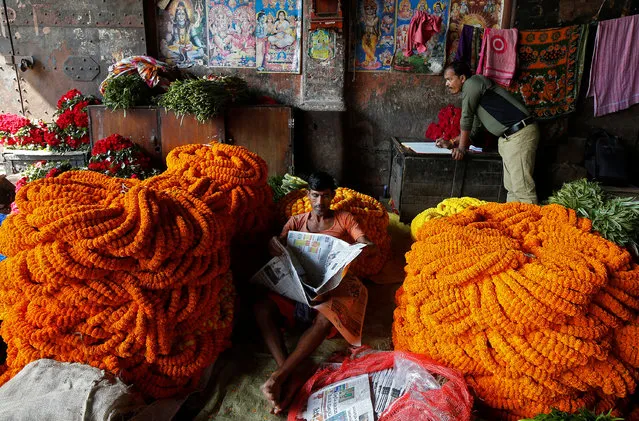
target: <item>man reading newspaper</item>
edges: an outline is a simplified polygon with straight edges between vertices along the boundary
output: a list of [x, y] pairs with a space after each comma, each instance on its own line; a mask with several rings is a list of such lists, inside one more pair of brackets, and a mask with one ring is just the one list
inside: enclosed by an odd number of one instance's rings
[[[255, 303], [254, 310], [257, 322], [265, 342], [279, 367], [262, 386], [261, 390], [266, 398], [273, 406], [272, 413], [279, 414], [287, 408], [295, 393], [305, 380], [296, 371], [304, 360], [314, 352], [324, 339], [335, 332], [333, 324], [325, 315], [306, 304], [289, 299], [270, 291]], [[308, 197], [313, 211], [291, 217], [284, 227], [279, 237], [281, 243], [286, 244], [289, 231], [324, 234], [352, 243], [360, 243], [371, 247], [368, 252], [376, 252], [376, 246], [366, 237], [351, 213], [340, 211], [331, 211], [330, 206], [335, 194], [336, 186], [334, 179], [328, 174], [323, 172], [316, 172], [311, 175], [308, 181], [309, 185]], [[302, 335], [293, 351], [289, 355], [280, 328], [283, 321], [290, 325], [308, 326]], [[339, 295], [342, 284], [322, 296], [317, 296], [312, 305], [330, 299], [331, 295]], [[276, 256], [282, 253], [281, 248], [271, 246], [271, 253]]]

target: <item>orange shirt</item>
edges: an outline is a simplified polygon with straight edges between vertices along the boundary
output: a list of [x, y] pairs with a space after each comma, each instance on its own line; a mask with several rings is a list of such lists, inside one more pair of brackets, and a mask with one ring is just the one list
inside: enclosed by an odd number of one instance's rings
[[[329, 229], [316, 233], [333, 236], [349, 243], [352, 243], [365, 234], [351, 213], [344, 211], [336, 211], [334, 214], [334, 224]], [[280, 235], [280, 238], [286, 239], [289, 231], [312, 232], [307, 229], [307, 223], [311, 212], [308, 212], [291, 217], [285, 225]]]

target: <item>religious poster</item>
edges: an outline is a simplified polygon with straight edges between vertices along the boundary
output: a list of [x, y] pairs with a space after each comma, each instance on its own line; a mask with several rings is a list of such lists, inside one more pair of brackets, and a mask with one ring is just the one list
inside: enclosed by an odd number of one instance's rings
[[386, 71], [390, 70], [395, 49], [395, 0], [358, 0], [356, 3], [357, 7], [355, 25], [355, 36], [351, 48], [353, 60], [350, 67], [356, 71]]
[[208, 0], [207, 18], [209, 66], [216, 67], [241, 68], [251, 68], [256, 66], [256, 39], [254, 33], [256, 28], [255, 9], [255, 3], [251, 0]]
[[309, 57], [313, 59], [323, 61], [331, 59], [335, 56], [335, 33], [333, 30], [323, 29], [318, 29], [310, 33], [308, 53]]
[[256, 0], [255, 8], [256, 18], [255, 38], [257, 47], [256, 64], [258, 71], [262, 72], [285, 73], [300, 73], [301, 53], [302, 0]]
[[472, 1], [466, 0], [452, 0], [451, 6], [447, 47], [447, 55], [449, 63], [453, 61], [457, 50], [459, 38], [464, 25], [476, 26], [486, 28], [501, 28], [501, 24], [503, 4], [503, 0], [476, 0]]
[[160, 58], [168, 63], [176, 65], [182, 68], [197, 65], [206, 65], [208, 61], [206, 50], [206, 38], [205, 29], [206, 19], [204, 9], [204, 0], [173, 0], [166, 9], [159, 11], [159, 22]]
[[[448, 26], [450, 4], [451, 0], [397, 0], [396, 29], [397, 44], [392, 67], [394, 71], [428, 74], [442, 74], [446, 59], [446, 37]], [[436, 17], [440, 31], [436, 32], [431, 28], [438, 26], [426, 21], [420, 31], [430, 36], [421, 52], [414, 48], [406, 54], [409, 30], [412, 18], [417, 11], [425, 12], [430, 17]], [[429, 28], [432, 32], [428, 34]]]

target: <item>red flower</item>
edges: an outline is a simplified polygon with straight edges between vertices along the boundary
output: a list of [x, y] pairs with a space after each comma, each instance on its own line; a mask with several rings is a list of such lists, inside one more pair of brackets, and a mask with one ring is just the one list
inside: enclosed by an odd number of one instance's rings
[[59, 146], [61, 142], [59, 138], [56, 133], [48, 131], [47, 131], [45, 132], [44, 133], [44, 139], [47, 144], [51, 147], [55, 147]]
[[438, 124], [431, 123], [426, 130], [425, 137], [429, 139], [435, 140], [439, 138], [443, 138], [447, 140], [450, 140], [458, 136], [461, 132], [460, 125], [461, 113], [461, 109], [449, 104], [440, 110], [438, 114]]
[[74, 124], [74, 118], [75, 118], [74, 114], [72, 110], [67, 110], [59, 116], [58, 117], [56, 121], [56, 125], [62, 130], [66, 129], [68, 127], [73, 124]]
[[67, 101], [74, 98], [79, 95], [83, 95], [82, 94], [79, 90], [75, 89], [71, 89], [61, 97], [57, 103], [57, 108], [60, 109], [63, 107], [66, 102]]
[[0, 131], [9, 133], [14, 134], [23, 127], [30, 125], [31, 123], [27, 118], [14, 114], [0, 114]]
[[56, 176], [57, 175], [61, 173], [60, 169], [56, 168], [52, 168], [45, 176], [45, 178], [51, 178]]

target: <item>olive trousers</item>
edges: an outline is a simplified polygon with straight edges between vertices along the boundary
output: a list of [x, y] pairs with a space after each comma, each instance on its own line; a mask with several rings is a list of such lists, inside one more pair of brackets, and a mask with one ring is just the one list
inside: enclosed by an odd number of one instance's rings
[[537, 204], [537, 196], [533, 174], [535, 163], [536, 152], [540, 137], [540, 133], [537, 122], [527, 126], [508, 137], [500, 137], [498, 141], [498, 150], [503, 162], [504, 178], [504, 186], [507, 191], [507, 201], [512, 203], [513, 201]]

